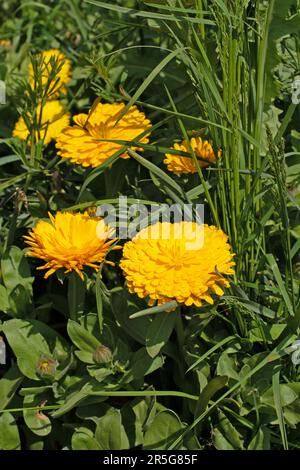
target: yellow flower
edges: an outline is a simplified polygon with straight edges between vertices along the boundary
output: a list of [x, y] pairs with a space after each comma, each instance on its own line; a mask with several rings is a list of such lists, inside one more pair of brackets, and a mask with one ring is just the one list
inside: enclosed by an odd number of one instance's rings
[[[25, 238], [26, 242], [30, 247], [27, 255], [45, 260], [46, 264], [36, 269], [46, 269], [45, 277], [46, 279], [58, 269], [64, 268], [66, 273], [74, 270], [83, 280], [83, 275], [82, 271], [85, 266], [89, 266], [97, 270], [99, 269], [99, 264], [104, 262], [113, 265], [113, 263], [104, 259], [115, 240], [111, 238], [112, 234], [112, 230], [104, 223], [104, 220], [97, 217], [91, 217], [87, 214], [63, 212], [57, 212], [55, 216], [49, 215], [50, 221], [44, 220], [40, 220]], [[115, 245], [112, 249], [118, 249]]]
[[232, 260], [234, 254], [231, 253], [227, 235], [220, 229], [213, 226], [201, 225], [191, 222], [178, 222], [173, 224], [162, 222], [141, 230], [133, 239], [124, 245], [123, 258], [120, 265], [125, 275], [130, 293], [135, 293], [141, 298], [148, 298], [148, 305], [161, 304], [174, 300], [187, 306], [194, 305], [200, 307], [204, 301], [213, 304], [212, 294], [223, 295], [223, 287], [229, 287], [229, 281], [222, 276], [235, 273], [232, 267], [236, 264]]
[[[66, 112], [64, 106], [57, 100], [48, 101], [41, 109], [41, 105], [38, 106], [36, 112], [36, 120], [41, 122], [39, 133], [36, 130], [36, 140], [43, 139], [46, 146], [52, 139], [56, 139], [63, 129], [69, 124], [70, 118], [70, 114]], [[29, 131], [22, 116], [21, 116], [15, 125], [13, 132], [13, 137], [18, 137], [22, 140], [26, 140], [29, 135]], [[30, 122], [33, 123], [33, 119], [32, 115], [28, 115]], [[41, 121], [40, 118], [40, 113], [41, 115]]]
[[[178, 175], [182, 174], [193, 173], [197, 173], [197, 168], [192, 157], [187, 157], [178, 155], [170, 154], [166, 154], [165, 157], [164, 162], [167, 166], [168, 170]], [[200, 167], [204, 168], [217, 161], [214, 151], [210, 142], [206, 140], [202, 141], [201, 137], [192, 137], [189, 142], [192, 149], [193, 149], [196, 156], [200, 157], [199, 162]], [[172, 148], [179, 151], [189, 153], [190, 155], [190, 148], [188, 142], [185, 140], [180, 143], [175, 143]], [[220, 157], [222, 151], [219, 151], [217, 156]]]
[[0, 48], [7, 49], [9, 49], [11, 46], [11, 40], [9, 39], [0, 39]]
[[39, 361], [38, 360], [37, 370], [40, 375], [54, 375], [55, 372], [58, 364], [57, 361], [51, 358], [45, 357], [41, 357]]
[[[49, 77], [53, 69], [51, 62], [57, 63], [60, 67], [57, 74], [53, 79], [48, 89], [49, 94], [53, 97], [58, 95], [60, 92], [66, 94], [66, 89], [64, 85], [69, 83], [71, 79], [71, 61], [66, 57], [64, 53], [57, 49], [52, 49], [41, 52], [38, 56], [41, 60], [41, 70], [42, 84], [44, 87], [48, 83]], [[34, 81], [34, 73], [32, 65], [31, 63], [28, 70], [29, 76], [29, 80], [31, 87], [33, 87]]]
[[[146, 135], [140, 138], [137, 137], [148, 129], [151, 125], [150, 121], [145, 117], [144, 113], [138, 110], [136, 106], [132, 106], [124, 116], [117, 122], [116, 122], [125, 106], [124, 103], [105, 104], [99, 103], [89, 115], [82, 113], [73, 117], [76, 125], [67, 127], [57, 140], [58, 155], [84, 167], [96, 167], [100, 165], [116, 152], [122, 148], [120, 144], [103, 140], [103, 139], [114, 140], [123, 140], [130, 141], [136, 139], [142, 143], [147, 143], [149, 140]], [[124, 158], [129, 158], [126, 150], [121, 156]], [[132, 149], [136, 149], [143, 150], [133, 146]]]

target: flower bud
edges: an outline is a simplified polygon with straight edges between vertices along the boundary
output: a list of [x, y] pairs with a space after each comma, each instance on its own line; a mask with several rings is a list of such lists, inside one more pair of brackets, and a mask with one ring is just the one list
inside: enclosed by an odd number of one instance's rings
[[37, 371], [40, 375], [45, 376], [53, 376], [56, 370], [57, 365], [57, 361], [51, 358], [47, 357], [41, 357], [37, 365]]
[[111, 350], [107, 347], [103, 345], [99, 345], [94, 352], [93, 357], [94, 361], [98, 364], [101, 364], [111, 362], [112, 358], [112, 354]]

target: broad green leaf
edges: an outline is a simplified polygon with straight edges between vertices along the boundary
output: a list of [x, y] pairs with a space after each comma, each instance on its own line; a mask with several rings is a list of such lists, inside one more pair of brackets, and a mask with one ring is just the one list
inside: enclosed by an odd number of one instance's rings
[[235, 450], [233, 446], [226, 438], [223, 434], [218, 428], [214, 428], [212, 432], [212, 437], [213, 443], [216, 449], [219, 450]]
[[239, 380], [239, 375], [236, 369], [236, 366], [233, 357], [229, 356], [226, 352], [223, 352], [220, 357], [217, 366], [217, 374], [220, 375], [227, 376], [235, 380]]
[[[288, 406], [289, 405], [293, 403], [299, 396], [299, 394], [290, 387], [289, 384], [280, 384], [279, 386], [280, 398], [280, 402], [282, 407]], [[270, 387], [261, 397], [261, 399], [262, 403], [267, 404], [270, 406], [275, 407], [274, 394], [274, 390]]]
[[170, 410], [166, 410], [158, 413], [147, 430], [144, 437], [144, 450], [161, 450], [168, 449], [169, 444], [180, 432], [184, 427], [176, 413]]
[[[42, 409], [38, 410], [24, 410], [23, 413], [24, 420], [29, 429], [35, 434], [39, 436], [44, 436], [48, 435], [51, 431], [52, 427], [51, 422], [49, 418]], [[38, 406], [40, 406], [41, 402], [41, 396], [36, 397], [35, 395], [26, 395], [24, 398], [24, 408], [28, 408]]]
[[224, 388], [228, 381], [228, 377], [226, 376], [221, 376], [219, 377], [214, 377], [214, 378], [210, 380], [201, 393], [198, 401], [197, 404], [195, 412], [195, 418], [196, 418], [202, 414], [206, 409], [209, 403], [209, 402], [216, 392], [217, 392], [221, 389]]
[[0, 410], [5, 409], [14, 396], [16, 391], [21, 384], [23, 380], [23, 376], [18, 369], [17, 365], [13, 365], [5, 374], [0, 380]]
[[29, 313], [30, 295], [29, 293], [23, 285], [19, 284], [12, 289], [9, 294], [9, 311], [13, 313], [13, 316], [23, 317], [31, 315]]
[[89, 429], [84, 427], [81, 427], [77, 428], [72, 436], [72, 442], [71, 442], [73, 451], [74, 450], [99, 450], [101, 449], [95, 438], [93, 432]]
[[31, 275], [28, 263], [23, 251], [19, 248], [13, 245], [8, 252], [4, 253], [1, 262], [1, 270], [4, 284], [7, 289], [9, 308], [15, 315], [22, 316], [29, 310], [30, 302], [32, 295], [32, 283], [34, 278]]
[[32, 283], [34, 279], [31, 275], [29, 265], [23, 251], [19, 248], [15, 246], [12, 246], [9, 252], [4, 254], [1, 260], [1, 269], [3, 281], [6, 288], [10, 290], [14, 289], [17, 285], [21, 284], [32, 294]]
[[146, 349], [150, 357], [154, 358], [157, 355], [168, 340], [173, 330], [176, 320], [176, 316], [180, 314], [177, 310], [176, 312], [163, 313], [155, 315], [147, 332], [146, 341]]
[[121, 450], [129, 448], [129, 441], [125, 429], [123, 425], [120, 411], [116, 409], [111, 409], [105, 416], [99, 418], [95, 433], [95, 437], [99, 445], [101, 450]]
[[243, 439], [241, 435], [233, 425], [224, 413], [220, 411], [219, 414], [219, 421], [218, 428], [223, 434], [227, 441], [229, 441], [234, 448], [234, 449], [238, 449], [243, 450], [244, 448], [244, 443]]
[[270, 431], [267, 427], [263, 426], [261, 426], [251, 440], [248, 447], [248, 450], [270, 450]]
[[9, 308], [9, 302], [7, 289], [2, 285], [0, 285], [0, 308], [3, 312], [7, 313], [7, 312]]
[[130, 368], [127, 374], [124, 375], [122, 382], [130, 382], [133, 380], [141, 379], [159, 368], [163, 366], [164, 360], [161, 356], [156, 356], [155, 358], [151, 358], [144, 347], [135, 352], [133, 355], [130, 362]]
[[13, 319], [5, 322], [2, 327], [8, 342], [13, 351], [16, 356], [18, 365], [21, 372], [27, 377], [34, 380], [40, 380], [41, 376], [37, 374], [37, 369], [39, 361], [42, 357], [52, 357], [49, 347], [44, 337], [37, 331], [32, 323], [21, 319]]
[[100, 343], [91, 333], [78, 323], [70, 319], [68, 322], [67, 328], [69, 336], [74, 344], [82, 351], [94, 354], [95, 350], [100, 344]]
[[150, 320], [147, 316], [133, 320], [129, 319], [130, 315], [142, 309], [138, 305], [142, 303], [142, 302], [132, 296], [129, 296], [124, 290], [120, 292], [113, 292], [111, 296], [111, 302], [112, 310], [117, 321], [126, 332], [128, 334], [137, 341], [142, 344], [145, 344], [146, 340], [146, 335], [148, 328], [150, 324]]
[[289, 427], [296, 429], [300, 422], [300, 399], [296, 399], [293, 403], [289, 405], [284, 408], [284, 417], [285, 421]]
[[94, 364], [95, 362], [93, 358], [93, 354], [91, 352], [80, 350], [79, 352], [78, 350], [74, 352], [76, 357], [81, 361], [87, 364]]
[[130, 448], [132, 448], [143, 444], [143, 430], [149, 415], [149, 408], [151, 408], [152, 403], [150, 398], [145, 397], [144, 399], [138, 398], [129, 402], [121, 408], [122, 421], [124, 424], [130, 444]]
[[0, 450], [20, 450], [21, 446], [19, 433], [17, 425], [13, 416], [11, 413], [4, 413], [0, 415]]
[[71, 391], [66, 397], [64, 402], [62, 406], [57, 410], [51, 413], [51, 416], [55, 418], [59, 417], [63, 415], [75, 407], [87, 397], [90, 396], [93, 389], [92, 385], [85, 380], [80, 383], [76, 383], [76, 389]]

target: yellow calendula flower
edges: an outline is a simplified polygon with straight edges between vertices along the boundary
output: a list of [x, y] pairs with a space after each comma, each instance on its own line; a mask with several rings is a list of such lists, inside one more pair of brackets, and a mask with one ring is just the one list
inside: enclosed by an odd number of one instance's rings
[[222, 276], [234, 273], [233, 266], [235, 265], [227, 235], [220, 229], [214, 226], [202, 225], [192, 222], [179, 222], [172, 224], [167, 222], [157, 223], [142, 230], [130, 241], [125, 244], [123, 252], [123, 258], [120, 265], [124, 273], [129, 291], [136, 294], [141, 298], [147, 298], [149, 305], [162, 304], [174, 300], [181, 304], [201, 306], [204, 301], [213, 304], [213, 295], [219, 296], [223, 294], [223, 288], [229, 287], [229, 281]]
[[[185, 140], [180, 143], [175, 143], [172, 149], [191, 154], [190, 153], [190, 149], [189, 144], [198, 158], [199, 156], [199, 164], [202, 169], [212, 164], [216, 163], [217, 159], [221, 156], [221, 151], [219, 151], [217, 157], [214, 152], [212, 146], [210, 142], [199, 137], [192, 137], [189, 143], [190, 144]], [[170, 154], [166, 154], [165, 157], [164, 162], [167, 166], [168, 170], [178, 175], [182, 174], [195, 173], [197, 172], [197, 168], [192, 157], [187, 157], [179, 155]]]
[[[139, 111], [136, 106], [130, 107], [126, 114], [118, 121], [118, 119], [125, 106], [125, 103], [98, 103], [89, 115], [82, 113], [73, 117], [76, 125], [67, 127], [58, 137], [56, 146], [58, 150], [58, 155], [84, 167], [96, 167], [100, 165], [116, 152], [122, 148], [121, 144], [108, 141], [111, 140], [117, 140], [130, 141], [135, 139], [142, 143], [147, 143], [149, 140], [147, 134], [140, 138], [138, 136], [147, 130], [151, 125], [150, 121], [146, 117], [143, 112]], [[129, 158], [126, 151], [120, 156], [123, 158]], [[136, 149], [143, 150], [134, 145], [131, 149]]]
[[[64, 53], [57, 49], [51, 49], [41, 52], [39, 55], [41, 62], [41, 70], [42, 84], [44, 87], [48, 83], [49, 77], [52, 72], [53, 68], [52, 62], [57, 63], [60, 67], [56, 75], [53, 79], [48, 89], [49, 95], [53, 97], [57, 96], [60, 92], [66, 95], [66, 89], [65, 85], [69, 83], [71, 79], [71, 61], [66, 57]], [[29, 81], [32, 88], [34, 84], [34, 73], [33, 68], [30, 62], [28, 71], [29, 75]]]
[[11, 46], [11, 40], [9, 39], [0, 39], [0, 48], [5, 49], [9, 49]]
[[[38, 106], [36, 112], [36, 121], [41, 123], [39, 134], [36, 130], [36, 140], [44, 139], [44, 144], [46, 145], [52, 140], [57, 138], [62, 131], [70, 123], [70, 115], [65, 109], [61, 102], [57, 100], [52, 100], [47, 102], [43, 107]], [[18, 137], [22, 140], [26, 140], [29, 135], [29, 131], [22, 116], [21, 116], [15, 125], [13, 132], [13, 137]], [[29, 115], [29, 119], [32, 124], [33, 121], [33, 117]]]
[[46, 260], [46, 264], [36, 269], [47, 270], [44, 276], [46, 279], [58, 269], [63, 268], [66, 273], [74, 271], [83, 279], [83, 272], [84, 266], [88, 266], [98, 270], [100, 263], [115, 264], [105, 259], [109, 250], [120, 248], [115, 246], [111, 248], [111, 245], [116, 241], [112, 237], [112, 230], [105, 224], [104, 220], [98, 217], [91, 217], [86, 213], [57, 212], [55, 216], [49, 214], [50, 220], [40, 220], [25, 238], [26, 242], [30, 247], [26, 255]]

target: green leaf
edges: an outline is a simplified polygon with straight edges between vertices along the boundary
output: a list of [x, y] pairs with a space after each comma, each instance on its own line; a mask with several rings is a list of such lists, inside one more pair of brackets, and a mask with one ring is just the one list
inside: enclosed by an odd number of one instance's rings
[[21, 446], [19, 432], [14, 418], [11, 413], [4, 413], [0, 415], [0, 450], [20, 450]]
[[236, 365], [233, 358], [230, 356], [225, 352], [223, 352], [220, 357], [218, 362], [217, 369], [217, 373], [218, 375], [227, 376], [235, 380], [239, 380], [239, 375], [236, 369]]
[[217, 450], [234, 450], [234, 448], [231, 443], [227, 440], [223, 434], [218, 428], [214, 428], [212, 432], [212, 435], [213, 443]]
[[243, 450], [244, 448], [244, 442], [241, 435], [233, 425], [224, 413], [220, 411], [219, 414], [219, 421], [218, 428], [223, 434], [227, 441], [229, 441], [233, 448], [239, 450], [237, 449]]
[[248, 447], [248, 450], [270, 450], [270, 431], [267, 427], [263, 426], [261, 426], [251, 440]]
[[128, 373], [123, 376], [122, 382], [125, 381], [125, 383], [142, 378], [163, 366], [164, 360], [160, 355], [154, 358], [150, 357], [145, 348], [141, 348], [133, 354], [130, 363], [130, 368]]
[[125, 115], [131, 106], [135, 103], [150, 84], [160, 73], [164, 69], [168, 63], [176, 57], [183, 49], [179, 48], [170, 52], [155, 68], [151, 71], [143, 82], [134, 94], [130, 99], [123, 110], [118, 117], [117, 122]]
[[202, 414], [206, 409], [209, 403], [209, 402], [216, 392], [217, 392], [223, 388], [224, 388], [228, 381], [228, 377], [226, 376], [222, 376], [218, 377], [215, 377], [209, 381], [209, 382], [202, 391], [196, 406], [195, 414], [195, 418], [196, 418]]
[[278, 419], [281, 436], [283, 447], [287, 451], [289, 447], [288, 445], [286, 429], [282, 405], [280, 389], [280, 369], [277, 367], [275, 367], [273, 376], [272, 381], [274, 397], [274, 401], [276, 412]]
[[75, 351], [75, 356], [81, 361], [87, 364], [95, 364], [95, 362], [93, 358], [93, 354], [90, 352], [85, 351], [81, 350], [79, 351]]
[[120, 411], [116, 409], [111, 409], [104, 417], [99, 418], [95, 433], [95, 437], [99, 445], [100, 449], [105, 450], [121, 450], [129, 448], [129, 441], [125, 429], [123, 425]]
[[[24, 420], [29, 429], [35, 434], [39, 436], [45, 436], [51, 433], [52, 427], [49, 417], [45, 415], [45, 414], [42, 410], [24, 410], [23, 413]], [[41, 402], [41, 398], [39, 396], [38, 398], [34, 395], [26, 395], [24, 398], [24, 408], [31, 407], [40, 406]]]
[[97, 311], [99, 327], [100, 334], [102, 333], [103, 329], [103, 303], [102, 299], [101, 282], [101, 272], [98, 272], [97, 274], [95, 290], [96, 290], [96, 299]]
[[78, 323], [72, 320], [68, 321], [67, 329], [69, 336], [74, 344], [81, 350], [93, 354], [100, 343], [91, 333]]
[[73, 272], [69, 274], [68, 293], [68, 300], [70, 319], [76, 320], [82, 315], [84, 311], [85, 299], [85, 294], [86, 290], [85, 283], [78, 275], [77, 273]]
[[170, 449], [174, 449], [179, 445], [186, 434], [192, 430], [208, 415], [225, 399], [247, 382], [251, 377], [260, 372], [265, 368], [267, 364], [281, 357], [281, 353], [294, 341], [295, 337], [293, 334], [288, 334], [270, 353], [266, 355], [254, 366], [222, 395], [204, 412], [200, 416], [194, 420], [194, 422], [185, 429], [182, 434], [171, 443]]
[[143, 434], [144, 427], [147, 421], [149, 414], [149, 409], [153, 408], [153, 400], [146, 397], [143, 399], [138, 398], [129, 402], [122, 407], [121, 412], [122, 417], [122, 421], [126, 429], [127, 434], [130, 444], [130, 448], [132, 448], [143, 444], [144, 437]]
[[186, 194], [178, 183], [177, 183], [166, 173], [160, 168], [134, 151], [129, 148], [128, 153], [139, 162], [142, 166], [146, 167], [149, 171], [156, 175], [164, 184], [175, 190], [179, 197], [182, 197], [181, 202], [187, 201]]
[[30, 295], [28, 291], [23, 285], [19, 284], [12, 289], [9, 294], [9, 311], [13, 313], [13, 316], [24, 317], [27, 315], [29, 316]]
[[275, 259], [273, 255], [271, 254], [266, 254], [266, 258], [272, 270], [277, 283], [280, 291], [285, 302], [285, 304], [291, 316], [294, 316], [294, 312], [292, 304], [288, 293], [285, 287], [282, 277]]
[[71, 444], [73, 450], [99, 450], [101, 449], [95, 438], [93, 432], [89, 429], [84, 427], [80, 427], [78, 428], [77, 428], [72, 436]]
[[176, 320], [176, 316], [180, 313], [177, 311], [174, 312], [157, 314], [152, 320], [151, 324], [147, 332], [146, 339], [146, 349], [150, 357], [153, 358], [157, 355], [168, 340], [173, 330]]
[[0, 285], [0, 308], [3, 312], [7, 313], [7, 312], [9, 308], [9, 302], [7, 289], [2, 285]]
[[297, 400], [296, 400], [291, 404], [284, 408], [284, 417], [286, 424], [292, 428], [296, 429], [300, 422], [300, 399], [299, 399]]
[[228, 336], [230, 337], [225, 338], [217, 344], [210, 349], [200, 357], [191, 365], [187, 371], [187, 373], [189, 372], [195, 368], [208, 357], [214, 352], [221, 347], [227, 343], [235, 339], [235, 337], [233, 336]]
[[23, 173], [14, 177], [10, 178], [0, 182], [0, 192], [1, 192], [10, 187], [15, 185], [24, 179], [25, 179], [28, 174], [26, 171], [25, 173]]
[[37, 374], [37, 369], [38, 363], [42, 356], [50, 357], [51, 353], [48, 345], [44, 337], [39, 333], [31, 322], [19, 319], [14, 319], [6, 321], [3, 325], [2, 328], [9, 344], [16, 356], [18, 365], [21, 372], [27, 377], [34, 380], [40, 380], [41, 377]]
[[86, 380], [82, 380], [80, 383], [76, 384], [78, 390], [71, 391], [67, 396], [62, 406], [57, 410], [50, 415], [55, 418], [59, 417], [63, 415], [72, 409], [79, 404], [82, 400], [91, 395], [93, 388], [91, 384], [86, 382]]
[[111, 302], [112, 310], [116, 319], [124, 330], [128, 334], [137, 341], [142, 344], [145, 344], [146, 340], [146, 334], [148, 330], [150, 323], [150, 319], [146, 316], [142, 318], [135, 319], [134, 321], [129, 319], [132, 314], [142, 309], [138, 305], [143, 303], [139, 300], [134, 298], [134, 296], [129, 296], [125, 290], [117, 292], [112, 292], [111, 297]]
[[159, 305], [141, 310], [135, 313], [130, 315], [129, 319], [134, 319], [142, 317], [148, 315], [154, 315], [158, 314], [162, 312], [165, 312], [169, 310], [172, 310], [178, 306], [178, 305], [177, 301], [173, 301], [167, 302], [161, 305]]
[[[32, 284], [34, 279], [31, 275], [29, 266], [23, 251], [19, 248], [13, 245], [8, 252], [4, 253], [1, 262], [1, 270], [4, 284], [7, 289], [6, 297], [8, 294], [9, 309], [15, 314], [22, 317], [29, 309], [32, 293]], [[5, 307], [6, 307], [5, 294], [1, 288]]]
[[4, 410], [10, 402], [14, 396], [16, 391], [21, 384], [23, 380], [23, 376], [18, 369], [17, 365], [13, 365], [0, 380], [0, 410]]
[[15, 246], [12, 246], [9, 251], [4, 254], [1, 260], [1, 269], [3, 281], [7, 289], [12, 290], [18, 285], [21, 284], [32, 294], [32, 283], [34, 279], [31, 275], [29, 265], [23, 251], [19, 248]]
[[168, 449], [169, 444], [180, 432], [184, 427], [176, 413], [170, 410], [166, 410], [158, 413], [147, 430], [144, 437], [144, 449], [147, 450], [153, 449], [154, 450], [163, 450]]

